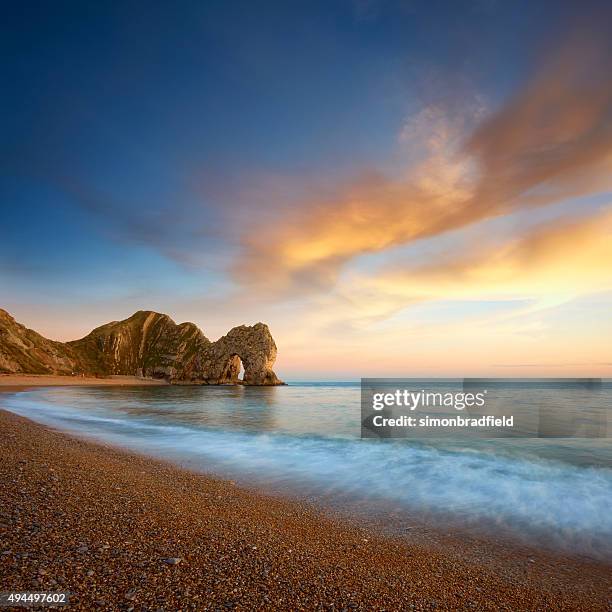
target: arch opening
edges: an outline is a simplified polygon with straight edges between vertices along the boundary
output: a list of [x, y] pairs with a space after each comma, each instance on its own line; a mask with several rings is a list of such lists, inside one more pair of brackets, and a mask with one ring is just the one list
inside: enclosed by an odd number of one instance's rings
[[240, 357], [236, 354], [231, 354], [225, 366], [222, 377], [222, 381], [226, 383], [240, 383], [244, 381], [245, 367]]

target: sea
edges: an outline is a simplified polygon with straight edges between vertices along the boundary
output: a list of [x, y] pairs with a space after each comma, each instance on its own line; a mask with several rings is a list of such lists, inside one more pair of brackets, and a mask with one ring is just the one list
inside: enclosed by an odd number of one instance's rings
[[[383, 522], [385, 511], [405, 513], [408, 521], [458, 525], [506, 533], [519, 539], [598, 559], [612, 561], [612, 384], [608, 382], [586, 392], [571, 385], [557, 384], [545, 390], [547, 409], [582, 422], [598, 418], [593, 437], [536, 437], [472, 438], [459, 435], [440, 439], [361, 439], [360, 382], [294, 382], [280, 387], [218, 386], [153, 386], [47, 387], [17, 392], [3, 398], [2, 407], [42, 424], [155, 457], [167, 459], [216, 476], [232, 479], [242, 484], [304, 498], [321, 505], [334, 504], [347, 510], [372, 508]], [[509, 404], [529, 404], [522, 388], [507, 388], [504, 397]], [[593, 401], [599, 407], [596, 418], [591, 410]]]

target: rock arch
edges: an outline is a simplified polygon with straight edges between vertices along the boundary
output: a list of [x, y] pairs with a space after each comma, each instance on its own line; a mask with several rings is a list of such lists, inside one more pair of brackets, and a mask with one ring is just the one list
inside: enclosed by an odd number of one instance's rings
[[282, 384], [272, 369], [277, 355], [277, 348], [267, 325], [260, 322], [253, 326], [242, 325], [234, 328], [224, 336], [215, 342], [209, 344], [204, 350], [201, 356], [202, 362], [201, 370], [204, 382], [211, 384], [223, 384], [237, 382], [240, 369], [239, 362], [236, 357], [241, 361], [244, 368], [244, 374], [243, 383], [249, 385], [275, 385]]

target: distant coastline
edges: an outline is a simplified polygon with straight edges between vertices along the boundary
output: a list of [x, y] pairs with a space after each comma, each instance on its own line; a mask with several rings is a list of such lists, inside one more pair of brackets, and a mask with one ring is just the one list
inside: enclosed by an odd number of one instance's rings
[[168, 385], [169, 383], [162, 379], [157, 379], [141, 377], [116, 375], [103, 377], [60, 375], [28, 374], [6, 374], [0, 373], [0, 392], [7, 387], [11, 388], [55, 386], [145, 386], [149, 385], [160, 386]]

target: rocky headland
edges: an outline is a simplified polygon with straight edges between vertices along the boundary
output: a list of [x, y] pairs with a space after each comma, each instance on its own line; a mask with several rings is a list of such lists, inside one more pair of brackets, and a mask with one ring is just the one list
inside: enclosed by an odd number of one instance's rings
[[[248, 385], [283, 385], [272, 369], [277, 355], [277, 347], [267, 325], [259, 323], [253, 326], [242, 325], [234, 328], [216, 342], [209, 341], [194, 323], [176, 324], [169, 316], [151, 311], [139, 311], [125, 320], [110, 322], [95, 329], [83, 338], [66, 343], [50, 340], [20, 324], [5, 310], [0, 309], [0, 374], [38, 374], [92, 376], [101, 377], [115, 375], [138, 376], [165, 380], [177, 384], [228, 384], [241, 382]], [[243, 380], [239, 380], [241, 362], [244, 368]]]

